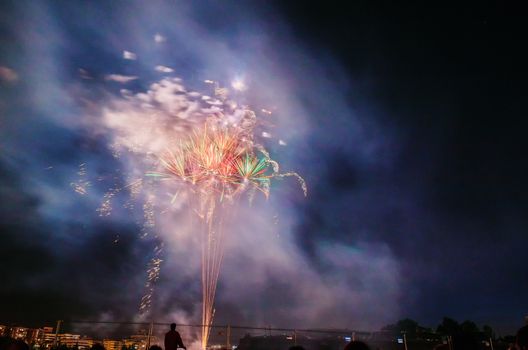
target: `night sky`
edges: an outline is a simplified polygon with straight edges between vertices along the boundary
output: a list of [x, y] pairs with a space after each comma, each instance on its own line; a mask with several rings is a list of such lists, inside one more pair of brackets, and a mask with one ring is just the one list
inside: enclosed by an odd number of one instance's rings
[[[528, 312], [528, 254], [528, 185], [525, 87], [527, 23], [522, 9], [500, 5], [474, 6], [390, 5], [365, 1], [346, 9], [338, 2], [192, 2], [140, 2], [3, 1], [0, 12], [0, 322], [34, 323], [59, 319], [135, 319], [152, 250], [161, 241], [165, 242], [161, 276], [154, 295], [153, 317], [162, 320], [196, 320], [200, 284], [189, 251], [180, 251], [185, 244], [160, 231], [161, 238], [140, 238], [140, 221], [123, 210], [102, 219], [96, 210], [113, 175], [120, 181], [128, 160], [114, 158], [109, 147], [112, 136], [95, 126], [92, 118], [114, 108], [123, 88], [136, 93], [152, 90], [151, 84], [163, 77], [151, 67], [164, 64], [191, 87], [202, 90], [204, 78], [228, 83], [239, 74], [247, 80], [249, 102], [278, 108], [279, 120], [274, 121], [274, 133], [289, 142], [286, 147], [268, 146], [285, 168], [297, 170], [308, 181], [309, 195], [304, 199], [293, 182], [281, 182], [268, 201], [262, 200], [247, 210], [247, 230], [242, 222], [233, 232], [237, 243], [229, 243], [217, 297], [217, 320], [235, 324], [374, 329], [408, 316], [427, 326], [436, 326], [444, 316], [488, 324], [503, 333], [513, 333]], [[75, 192], [70, 184], [79, 180], [80, 165], [84, 163], [91, 186], [85, 197]], [[267, 237], [266, 225], [277, 218], [277, 241]], [[177, 215], [159, 228], [184, 226]], [[137, 78], [128, 82], [109, 79], [110, 74]], [[124, 49], [137, 54], [137, 59], [123, 59]], [[165, 40], [152, 40], [158, 32]]]

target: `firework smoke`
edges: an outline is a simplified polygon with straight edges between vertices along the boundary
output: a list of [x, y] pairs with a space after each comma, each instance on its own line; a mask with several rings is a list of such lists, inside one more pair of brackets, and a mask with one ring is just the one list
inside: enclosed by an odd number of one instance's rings
[[[227, 207], [245, 193], [252, 200], [256, 190], [269, 197], [271, 180], [275, 178], [296, 177], [306, 197], [307, 188], [303, 178], [294, 172], [280, 173], [278, 164], [255, 138], [255, 128], [259, 123], [254, 111], [228, 98], [230, 91], [214, 83], [214, 97], [193, 92], [189, 94], [179, 78], [167, 78], [152, 85], [151, 90], [157, 93], [149, 95], [140, 92], [134, 96], [127, 95], [126, 99], [144, 110], [148, 117], [141, 120], [141, 129], [128, 127], [124, 130], [134, 134], [124, 134], [112, 143], [112, 148], [122, 154], [126, 152], [134, 157], [137, 164], [160, 168], [159, 170], [146, 172], [146, 176], [158, 179], [162, 189], [171, 194], [170, 204], [174, 203], [178, 196], [185, 196], [193, 204], [186, 207], [201, 219], [204, 230], [201, 239], [202, 273], [202, 347], [206, 348], [214, 315], [214, 301], [224, 253], [225, 226], [229, 216], [233, 219], [235, 207]], [[147, 312], [151, 305], [155, 282], [158, 280], [162, 261], [159, 257], [161, 249], [157, 249], [148, 267], [148, 278], [145, 286], [146, 292], [140, 303], [140, 312]], [[142, 238], [155, 226], [154, 202], [156, 195], [147, 188], [145, 203], [143, 207], [144, 219]], [[111, 189], [105, 195], [98, 213], [107, 217], [111, 211], [111, 201], [122, 189]], [[139, 187], [143, 180], [139, 179], [126, 186], [134, 197], [138, 196]], [[159, 95], [169, 100], [172, 108], [167, 111], [161, 108]], [[112, 118], [109, 127], [115, 128], [116, 124]], [[232, 87], [240, 91], [241, 82]], [[270, 133], [262, 132], [263, 137], [270, 138]], [[174, 102], [180, 108], [174, 108]], [[154, 190], [159, 192], [160, 186]]]
[[[267, 176], [299, 169], [310, 183], [311, 200], [304, 201], [294, 179], [278, 181], [267, 200], [261, 181], [248, 182], [248, 191], [228, 192], [223, 203], [244, 220], [224, 220], [225, 236], [222, 275], [216, 291], [215, 323], [304, 327], [376, 327], [393, 320], [399, 308], [399, 265], [391, 247], [375, 238], [386, 228], [377, 224], [396, 208], [377, 209], [380, 203], [393, 203], [380, 196], [377, 182], [350, 192], [337, 191], [333, 183], [332, 164], [338, 158], [343, 172], [349, 172], [351, 163], [365, 171], [365, 177], [396, 152], [394, 147], [378, 152], [379, 132], [359, 123], [347, 101], [348, 84], [344, 84], [335, 62], [310, 58], [283, 29], [275, 38], [260, 14], [238, 4], [227, 5], [241, 31], [211, 30], [210, 18], [216, 18], [217, 5], [183, 4], [145, 6], [138, 2], [125, 12], [121, 6], [100, 10], [88, 4], [23, 3], [13, 17], [23, 21], [12, 28], [21, 51], [4, 63], [18, 73], [18, 79], [9, 89], [20, 89], [5, 97], [11, 107], [6, 112], [14, 117], [2, 120], [2, 163], [25, 186], [7, 190], [6, 203], [19, 203], [18, 193], [35, 205], [31, 225], [43, 230], [39, 239], [29, 238], [69, 270], [55, 269], [33, 283], [42, 285], [48, 280], [79, 299], [73, 304], [86, 303], [87, 314], [75, 316], [87, 318], [100, 313], [113, 314], [115, 320], [135, 318], [143, 287], [151, 302], [143, 308], [149, 319], [197, 323], [201, 316], [200, 289], [201, 253], [197, 252], [202, 234], [197, 232], [200, 210], [188, 213], [194, 197], [177, 179], [146, 176], [148, 172], [169, 173], [160, 160], [178, 152], [179, 140], [185, 144], [194, 133], [201, 134], [210, 116], [220, 112], [234, 120], [241, 120], [250, 109], [256, 116], [253, 153], [240, 159], [236, 173], [251, 172], [253, 161], [267, 158]], [[80, 164], [85, 162], [89, 184], [84, 195], [79, 196], [72, 184], [82, 178], [78, 173]], [[398, 208], [408, 192], [391, 195]], [[365, 227], [354, 222], [356, 216], [373, 220]], [[259, 145], [281, 164], [280, 172]], [[136, 60], [124, 59], [124, 50], [136, 54]], [[152, 249], [165, 241], [159, 255]], [[93, 265], [90, 253], [102, 257]], [[100, 17], [100, 11], [109, 14], [111, 21]], [[144, 208], [150, 197], [155, 206]], [[101, 22], [95, 25], [92, 18], [101, 18]], [[118, 293], [126, 286], [130, 293]], [[25, 230], [16, 230], [23, 239]], [[105, 238], [111, 244], [107, 251]], [[281, 180], [278, 175], [268, 180]]]

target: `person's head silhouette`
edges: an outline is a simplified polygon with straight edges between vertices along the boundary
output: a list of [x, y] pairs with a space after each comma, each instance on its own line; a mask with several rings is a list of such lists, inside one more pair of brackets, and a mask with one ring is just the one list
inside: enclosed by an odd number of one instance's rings
[[2, 345], [2, 349], [13, 350], [28, 350], [30, 349], [28, 345], [28, 344], [21, 340], [16, 340], [11, 338], [7, 338], [3, 345], [2, 343], [1, 345]]
[[364, 343], [360, 341], [352, 341], [346, 345], [344, 349], [345, 350], [370, 350], [370, 349], [367, 344]]
[[176, 325], [177, 324], [173, 323], [170, 325], [170, 328], [173, 332], [176, 328]]
[[303, 347], [299, 345], [296, 345], [292, 346], [288, 349], [291, 350], [305, 350], [304, 347]]
[[103, 345], [99, 343], [94, 343], [96, 344], [92, 345], [91, 350], [105, 350], [105, 349]]

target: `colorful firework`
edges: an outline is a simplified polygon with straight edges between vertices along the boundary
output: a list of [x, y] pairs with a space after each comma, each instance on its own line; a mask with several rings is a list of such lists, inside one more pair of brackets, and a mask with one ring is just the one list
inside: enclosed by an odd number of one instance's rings
[[206, 348], [214, 315], [214, 301], [218, 279], [223, 258], [224, 225], [232, 211], [228, 206], [244, 193], [248, 193], [251, 199], [254, 192], [259, 191], [269, 197], [271, 179], [293, 176], [299, 180], [306, 196], [306, 186], [304, 181], [296, 172], [280, 173], [278, 163], [272, 160], [263, 147], [252, 142], [255, 113], [248, 110], [239, 124], [226, 123], [221, 114], [207, 120], [202, 127], [197, 127], [189, 137], [178, 140], [173, 149], [169, 149], [159, 156], [159, 170], [145, 174], [163, 181], [175, 181], [191, 192], [197, 200], [194, 210], [204, 223], [205, 233], [202, 238], [202, 287], [203, 291], [202, 308], [202, 347]]
[[[112, 201], [125, 189], [131, 193], [131, 199], [124, 206], [133, 211], [135, 198], [143, 198], [143, 224], [140, 237], [152, 235], [154, 239], [159, 239], [155, 231], [155, 208], [166, 207], [160, 213], [167, 213], [173, 204], [183, 205], [179, 198], [184, 198], [193, 217], [201, 223], [201, 228], [202, 329], [201, 342], [204, 349], [207, 345], [214, 316], [214, 300], [224, 253], [225, 224], [236, 217], [235, 204], [238, 199], [245, 195], [252, 200], [256, 193], [262, 193], [266, 199], [270, 194], [272, 180], [287, 177], [295, 177], [299, 182], [305, 195], [307, 190], [304, 180], [295, 172], [281, 173], [277, 162], [272, 159], [264, 146], [256, 142], [257, 136], [267, 139], [273, 138], [272, 134], [261, 130], [256, 134], [256, 128], [262, 126], [253, 110], [229, 99], [230, 90], [213, 81], [205, 81], [213, 86], [212, 97], [195, 92], [188, 92], [178, 78], [171, 78], [152, 84], [148, 94], [140, 93], [133, 95], [127, 90], [123, 92], [124, 100], [116, 102], [116, 110], [108, 112], [103, 118], [106, 127], [116, 131], [111, 147], [112, 153], [117, 158], [131, 155], [137, 170], [141, 169], [146, 178], [135, 179], [125, 187], [116, 186], [105, 193], [102, 204], [98, 211], [101, 216], [109, 216], [112, 210]], [[140, 312], [145, 313], [150, 310], [153, 299], [154, 288], [159, 276], [162, 260], [162, 241], [147, 266], [146, 292], [140, 303]], [[171, 190], [171, 198], [165, 205], [159, 202], [159, 196], [153, 196], [156, 187]], [[246, 89], [238, 83], [232, 87], [241, 91]], [[262, 113], [269, 117], [270, 111], [262, 108]], [[140, 197], [138, 192], [147, 190], [146, 194]], [[280, 145], [286, 145], [285, 141], [279, 140]]]
[[158, 172], [148, 172], [147, 176], [157, 177], [163, 180], [175, 180], [181, 183], [190, 185], [209, 195], [218, 194], [221, 199], [227, 198], [232, 199], [249, 185], [250, 185], [268, 195], [270, 179], [280, 174], [267, 173], [270, 164], [270, 160], [264, 157], [259, 158], [255, 155], [250, 143], [242, 141], [244, 139], [238, 137], [237, 132], [227, 129], [219, 131], [215, 128], [208, 128], [206, 124], [202, 129], [197, 131], [187, 140], [181, 142], [175, 150], [167, 150], [159, 159], [163, 170]]

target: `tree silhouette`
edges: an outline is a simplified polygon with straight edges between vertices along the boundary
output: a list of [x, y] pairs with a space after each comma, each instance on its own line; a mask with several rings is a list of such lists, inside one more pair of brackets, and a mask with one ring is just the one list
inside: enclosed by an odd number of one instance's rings
[[441, 334], [442, 335], [453, 335], [461, 333], [461, 328], [457, 321], [453, 319], [446, 317], [444, 317], [441, 324], [437, 326], [437, 333]]
[[460, 325], [460, 326], [462, 333], [469, 334], [475, 334], [480, 332], [479, 328], [478, 327], [473, 321], [467, 320]]
[[495, 339], [495, 335], [493, 329], [488, 325], [484, 325], [482, 328], [482, 330], [486, 338], [492, 338], [493, 340]]

